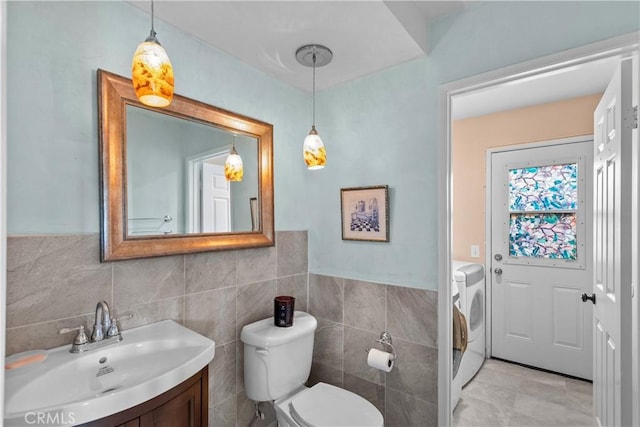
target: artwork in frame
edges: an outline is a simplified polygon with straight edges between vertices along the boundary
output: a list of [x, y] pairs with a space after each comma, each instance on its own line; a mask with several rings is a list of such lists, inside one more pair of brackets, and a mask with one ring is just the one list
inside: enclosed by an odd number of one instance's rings
[[352, 240], [382, 242], [389, 242], [389, 205], [388, 186], [382, 185], [380, 186], [341, 188], [341, 195], [342, 240]]

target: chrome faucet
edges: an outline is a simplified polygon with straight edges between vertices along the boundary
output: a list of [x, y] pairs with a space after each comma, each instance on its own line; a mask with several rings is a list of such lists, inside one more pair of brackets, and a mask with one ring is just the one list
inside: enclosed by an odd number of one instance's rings
[[95, 319], [93, 331], [91, 335], [91, 341], [94, 342], [103, 340], [107, 336], [109, 331], [111, 327], [111, 319], [110, 314], [109, 307], [106, 301], [100, 301], [96, 306], [95, 315]]
[[71, 353], [79, 353], [102, 347], [109, 344], [118, 342], [122, 340], [122, 336], [117, 325], [117, 321], [123, 319], [129, 319], [133, 317], [133, 313], [128, 313], [122, 316], [118, 319], [111, 317], [109, 307], [106, 301], [101, 301], [96, 305], [94, 326], [90, 340], [86, 335], [84, 329], [84, 325], [72, 328], [64, 328], [58, 331], [58, 334], [65, 334], [74, 331], [78, 331], [70, 350]]

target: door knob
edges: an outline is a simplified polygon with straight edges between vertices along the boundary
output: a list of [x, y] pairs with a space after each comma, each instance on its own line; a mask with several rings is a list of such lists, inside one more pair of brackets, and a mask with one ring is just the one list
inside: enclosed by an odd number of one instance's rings
[[501, 275], [503, 272], [501, 268], [496, 268], [495, 267], [494, 272], [496, 275]]
[[596, 302], [596, 296], [595, 294], [587, 295], [587, 293], [583, 293], [581, 296], [582, 301], [585, 302], [588, 300], [590, 300], [595, 306]]

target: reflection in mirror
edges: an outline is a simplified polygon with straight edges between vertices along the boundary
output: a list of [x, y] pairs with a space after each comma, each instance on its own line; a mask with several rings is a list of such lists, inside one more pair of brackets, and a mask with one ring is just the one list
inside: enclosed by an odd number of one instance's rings
[[[101, 166], [100, 170], [101, 192], [101, 261], [109, 261], [209, 251], [270, 246], [275, 245], [273, 174], [273, 125], [175, 94], [171, 105], [160, 110], [144, 106], [136, 99], [131, 80], [102, 70], [98, 70], [98, 105]], [[244, 163], [244, 178], [238, 182], [227, 182], [224, 176], [224, 162], [234, 143]]]
[[[258, 196], [258, 147], [256, 138], [232, 133], [222, 129], [131, 105], [126, 106], [127, 123], [127, 236], [234, 232], [253, 231], [250, 200]], [[234, 142], [246, 170], [241, 182], [226, 181], [224, 174], [224, 164]]]

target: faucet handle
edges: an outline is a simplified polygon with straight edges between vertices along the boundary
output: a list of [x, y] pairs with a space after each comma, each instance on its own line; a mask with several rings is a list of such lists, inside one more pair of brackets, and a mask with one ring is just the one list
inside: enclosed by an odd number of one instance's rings
[[81, 326], [70, 328], [63, 328], [58, 331], [58, 334], [67, 334], [76, 331], [78, 331], [74, 339], [73, 345], [81, 345], [85, 344], [89, 341], [84, 329], [84, 325], [79, 325]]
[[94, 326], [91, 336], [91, 342], [100, 341], [104, 339], [104, 337], [103, 327], [102, 323], [96, 323]]
[[107, 337], [111, 337], [119, 335], [120, 333], [118, 326], [118, 322], [122, 320], [126, 320], [130, 319], [134, 317], [134, 313], [127, 313], [117, 318], [113, 317], [111, 317], [111, 323], [109, 328], [107, 332]]

